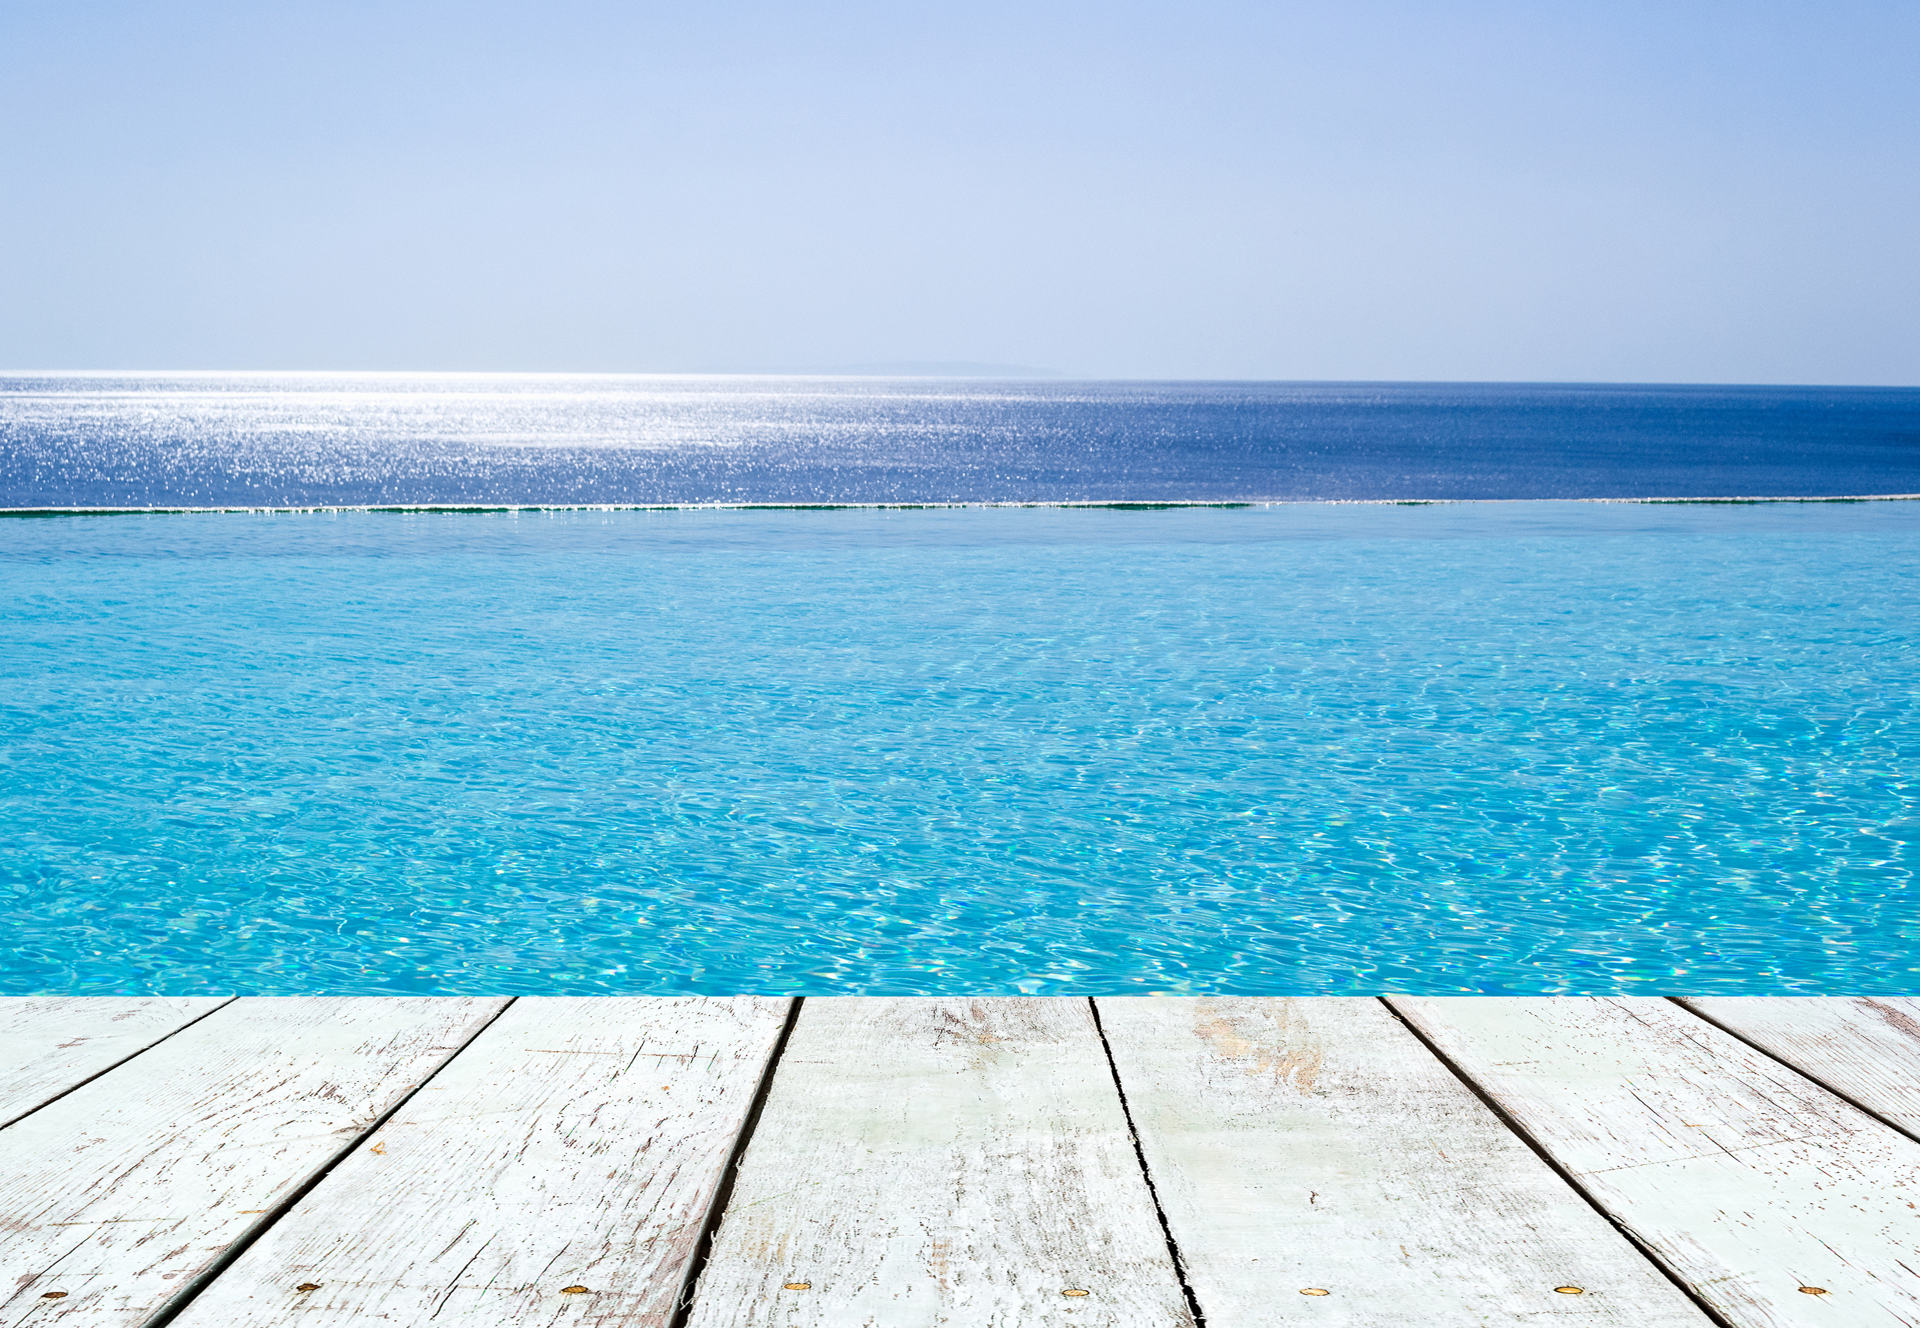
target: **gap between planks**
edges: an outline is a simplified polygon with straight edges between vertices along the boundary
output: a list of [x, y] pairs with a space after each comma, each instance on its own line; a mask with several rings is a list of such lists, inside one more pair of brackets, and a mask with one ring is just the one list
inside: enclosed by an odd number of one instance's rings
[[841, 1328], [888, 1323], [985, 1327], [1051, 1322], [1120, 1328], [1190, 1325], [1194, 1322], [1148, 1192], [1093, 1019], [1084, 998], [844, 998], [810, 1002], [783, 1060], [695, 1293], [690, 1328]]
[[355, 1135], [451, 1056], [506, 1001], [463, 998], [239, 1000], [71, 1093], [60, 1111], [34, 1113], [0, 1133], [0, 1242], [15, 1285], [0, 1292], [10, 1314], [27, 1307], [37, 1321], [150, 1323], [223, 1264], [230, 1247], [264, 1224], [305, 1181], [340, 1155], [343, 1136]]
[[1581, 1200], [1632, 1244], [1651, 1266], [1683, 1294], [1718, 1328], [1739, 1328], [1697, 1293], [1694, 1287], [1651, 1248], [1629, 1225], [1607, 1208], [1546, 1146], [1421, 1029], [1406, 1017], [1387, 996], [1374, 998], [1515, 1136], [1548, 1166]]
[[[6, 1067], [7, 1089], [0, 1092], [0, 1113], [12, 1111], [0, 1121], [0, 1130], [12, 1126], [181, 1033], [233, 1002], [236, 997], [208, 998], [205, 1008], [160, 1028], [153, 1036], [143, 1036], [123, 1053], [69, 1078], [51, 1065], [35, 1066], [14, 1047], [9, 1048], [12, 1064]], [[48, 1003], [57, 1009], [63, 1006], [91, 1017], [123, 1004], [111, 997], [52, 998]], [[139, 1016], [141, 1004], [158, 1003], [158, 998], [128, 1002], [120, 1014], [107, 1016], [108, 1025]], [[28, 998], [7, 1012], [16, 1020], [34, 1015], [31, 1007], [39, 998]], [[75, 1040], [41, 1048], [39, 1060], [46, 1062], [53, 1051], [73, 1048]], [[77, 1029], [62, 1030], [71, 1037]], [[78, 1042], [83, 1045], [89, 1039], [82, 1035]]]
[[[1887, 1128], [1920, 1142], [1920, 1000], [1810, 997], [1748, 998], [1674, 998], [1674, 1003], [1762, 1055], [1811, 1080]], [[1855, 1058], [1866, 1061], [1865, 1065], [1848, 1063]]]
[[683, 1294], [690, 1263], [774, 1051], [795, 1013], [791, 998], [529, 998], [516, 1003], [342, 1159], [323, 1185], [275, 1223], [182, 1313], [178, 1328], [263, 1328], [293, 1314], [315, 1325], [387, 1322], [479, 1325], [548, 1322], [555, 1313], [596, 1323], [668, 1324]]
[[251, 1230], [241, 1236], [148, 1320], [141, 1328], [163, 1328], [181, 1315], [214, 1281], [312, 1192], [348, 1156], [356, 1150], [461, 1055], [519, 999], [508, 996], [496, 1010], [467, 1036], [449, 1055], [367, 1127], [361, 1131]]
[[675, 1310], [667, 1328], [686, 1328], [693, 1310], [695, 1288], [711, 1257], [716, 1234], [723, 1216], [731, 1200], [739, 1167], [758, 1127], [778, 1069], [807, 998], [793, 997], [787, 1015], [769, 1056], [748, 1111], [722, 1171], [721, 1179], [707, 1210], [692, 1258], [689, 1262], [676, 1297]]
[[1675, 1003], [1653, 998], [1394, 998], [1395, 1008], [1515, 1118], [1640, 1244], [1729, 1320], [1748, 1325], [1910, 1325], [1920, 1320], [1920, 1281], [1911, 1265], [1920, 1215], [1906, 1196], [1920, 1181], [1920, 1146], [1854, 1107], [1793, 1066], [1764, 1054]]
[[1186, 1300], [1195, 1328], [1208, 1328], [1208, 1322], [1189, 1276], [1188, 1267], [1159, 1193], [1103, 1022], [1097, 999], [1087, 998], [1094, 1028], [1099, 1037], [1134, 1152], [1164, 1238], [1180, 1288]]

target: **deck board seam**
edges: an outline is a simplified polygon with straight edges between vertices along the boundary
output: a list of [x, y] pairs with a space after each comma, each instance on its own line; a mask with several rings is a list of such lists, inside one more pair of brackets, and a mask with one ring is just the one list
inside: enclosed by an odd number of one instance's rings
[[226, 1000], [164, 1033], [96, 1072], [81, 1079], [33, 1106], [0, 1123], [0, 1130], [8, 1128], [32, 1116], [105, 1075], [110, 1073], [231, 1005], [239, 998], [230, 995]]
[[1920, 1142], [1920, 1136], [1854, 1097], [1818, 1073], [1812, 1065], [1798, 1064], [1750, 1037], [1737, 1028], [1726, 1023], [1690, 1003], [1693, 998], [1667, 997], [1671, 1002], [1688, 1013], [1733, 1038], [1772, 1062], [1809, 1081], [1881, 1125], [1916, 1142]]
[[791, 998], [786, 1017], [770, 1051], [755, 1092], [721, 1172], [675, 1300], [674, 1311], [666, 1328], [686, 1328], [694, 1307], [698, 1281], [710, 1260], [717, 1233], [731, 1201], [739, 1168], [759, 1124], [777, 1072], [805, 1002], [804, 995]]
[[1096, 998], [1088, 997], [1088, 1003], [1095, 1030], [1101, 1043], [1133, 1149], [1167, 1248], [1175, 1275], [1196, 1328], [1207, 1328], [1207, 1320], [1188, 1276], [1188, 1266], [1161, 1200], [1109, 1041], [1106, 1034]]
[[1532, 1133], [1414, 1023], [1399, 1011], [1388, 997], [1374, 998], [1511, 1132], [1543, 1161], [1580, 1199], [1628, 1241], [1630, 1245], [1697, 1307], [1716, 1328], [1740, 1328], [1701, 1296], [1693, 1286], [1651, 1248], [1635, 1231], [1600, 1202]]
[[518, 997], [509, 997], [446, 1057], [318, 1168], [260, 1222], [231, 1243], [197, 1275], [158, 1308], [140, 1328], [163, 1328], [183, 1313], [195, 1299], [326, 1179], [344, 1159], [351, 1155], [457, 1059], [517, 1001]]

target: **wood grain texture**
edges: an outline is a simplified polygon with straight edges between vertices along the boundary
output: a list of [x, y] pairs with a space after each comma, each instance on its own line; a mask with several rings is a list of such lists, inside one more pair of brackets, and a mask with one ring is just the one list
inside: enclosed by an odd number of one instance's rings
[[1040, 1323], [1148, 1328], [1192, 1324], [1086, 1002], [1000, 998], [972, 1000], [815, 999], [807, 1002], [780, 1065], [695, 1297], [693, 1328], [753, 1326], [1029, 1328]]
[[13, 1121], [224, 1004], [229, 998], [34, 997], [0, 998], [0, 1127]]
[[490, 1328], [519, 1324], [665, 1325], [670, 1321], [709, 1208], [789, 1010], [787, 999], [522, 999], [340, 1165], [187, 1308], [176, 1328], [244, 1328], [249, 1325], [435, 1324], [435, 1328]]
[[1587, 1192], [1717, 1311], [1734, 1324], [1872, 1328], [1920, 1323], [1920, 1146], [1669, 1001], [1652, 999], [1394, 998], [1391, 1002], [1528, 1132]]
[[1132, 998], [1096, 1002], [1154, 1184], [1209, 1328], [1265, 1328], [1269, 1325], [1516, 1324], [1710, 1328], [1704, 1314], [1501, 1121], [1377, 1001], [1370, 999], [1208, 999]]
[[1681, 1003], [1719, 1023], [1816, 1080], [1920, 1138], [1920, 998], [1726, 998], [1687, 999]]
[[238, 1000], [0, 1134], [0, 1320], [11, 1327], [47, 1323], [138, 1325], [152, 1317], [450, 1056], [505, 1002], [447, 998], [318, 998]]

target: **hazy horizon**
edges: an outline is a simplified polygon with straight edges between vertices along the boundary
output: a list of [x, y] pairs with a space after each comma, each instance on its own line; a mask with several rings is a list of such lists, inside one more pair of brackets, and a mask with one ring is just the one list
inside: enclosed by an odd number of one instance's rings
[[580, 0], [543, 7], [428, 1], [258, 9], [206, 0], [155, 8], [108, 0], [87, 6], [13, 5], [0, 12], [0, 165], [10, 185], [0, 212], [0, 362], [23, 372], [396, 372], [857, 373], [1157, 381], [1599, 383], [1910, 386], [1920, 382], [1920, 137], [1920, 11], [1891, 2], [1673, 9], [1637, 2], [1581, 14], [1506, 4], [982, 6], [947, 14], [850, 3], [802, 11], [753, 4], [696, 11]]
[[0, 367], [0, 378], [131, 377], [178, 378], [471, 378], [584, 379], [825, 379], [1048, 384], [1139, 384], [1252, 385], [1278, 387], [1417, 387], [1614, 388], [1789, 389], [1912, 392], [1920, 383], [1868, 382], [1835, 382], [1687, 379], [1578, 379], [1309, 378], [1070, 374], [1028, 366], [1005, 366], [1006, 372], [850, 368], [806, 369], [595, 369], [288, 367], [225, 368], [221, 367], [96, 366], [92, 367]]

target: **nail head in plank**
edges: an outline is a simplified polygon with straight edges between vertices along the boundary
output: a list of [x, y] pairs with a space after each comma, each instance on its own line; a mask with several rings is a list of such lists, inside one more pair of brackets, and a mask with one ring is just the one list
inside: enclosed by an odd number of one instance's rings
[[0, 998], [0, 1126], [9, 1123], [154, 1044], [228, 1001], [229, 997], [152, 997], [138, 998], [37, 996]]
[[767, 998], [521, 998], [190, 1304], [173, 1328], [236, 1328], [282, 1322], [296, 1311], [302, 1324], [432, 1323], [438, 1328], [548, 1322], [563, 1310], [585, 1322], [664, 1326], [670, 1321], [714, 1194], [786, 1018], [789, 1000]]
[[34, 1322], [140, 1324], [167, 1305], [457, 1050], [505, 1001], [461, 998], [282, 998], [237, 1001], [0, 1133], [0, 1268], [13, 1284], [0, 1286], [0, 1312], [14, 1317], [34, 1307]]
[[1916, 1137], [1920, 1137], [1920, 999], [1909, 997], [1857, 998], [1819, 997], [1743, 998], [1688, 998], [1681, 1003]]
[[694, 1299], [691, 1327], [908, 1325], [1001, 1328], [1047, 1323], [1143, 1328], [1192, 1324], [1086, 1001], [1017, 998], [964, 1000], [818, 998], [807, 1001], [777, 1072]]
[[1248, 1328], [1303, 1322], [1297, 1296], [1325, 1297], [1313, 1321], [1333, 1325], [1417, 1323], [1442, 1327], [1504, 1323], [1710, 1327], [1706, 1316], [1479, 1100], [1377, 1001], [1372, 999], [1184, 998], [1099, 998], [1101, 1021], [1155, 1187], [1209, 1328]]
[[1391, 1002], [1575, 1179], [1582, 1188], [1717, 1312], [1734, 1324], [1871, 1328], [1920, 1322], [1920, 1279], [1913, 1271], [1920, 1242], [1920, 1146], [1670, 1001], [1651, 999], [1393, 998]]

